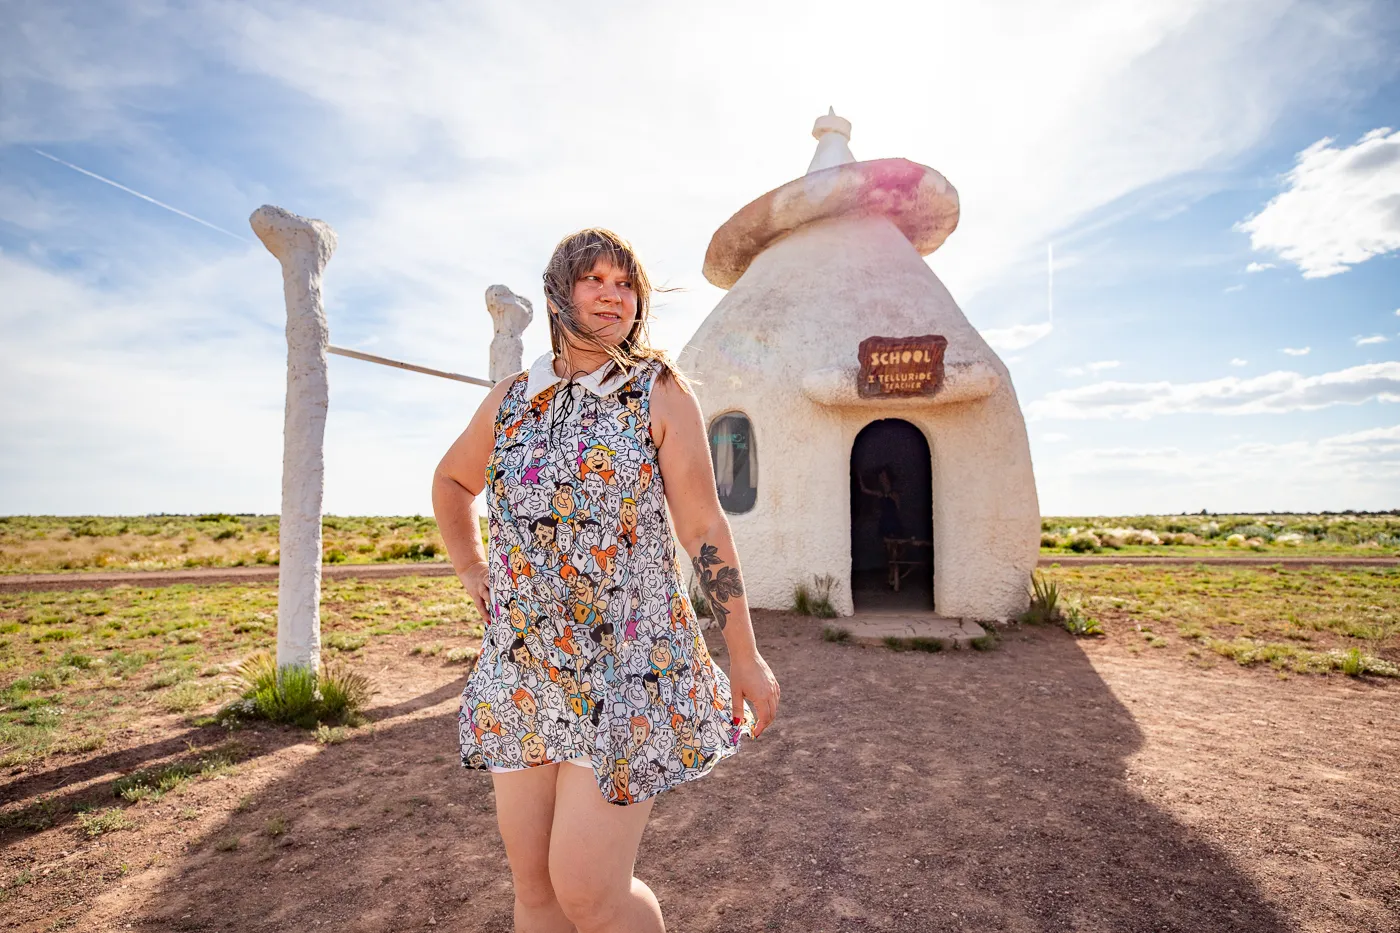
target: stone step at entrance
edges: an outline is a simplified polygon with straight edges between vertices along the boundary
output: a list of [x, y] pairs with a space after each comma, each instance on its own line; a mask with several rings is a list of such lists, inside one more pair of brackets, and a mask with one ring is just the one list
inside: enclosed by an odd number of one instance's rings
[[897, 639], [901, 648], [929, 648], [931, 639], [941, 642], [944, 649], [968, 647], [973, 640], [987, 635], [986, 631], [975, 621], [940, 616], [927, 612], [906, 612], [902, 613], [859, 613], [843, 619], [833, 620], [830, 624], [849, 633], [849, 641], [859, 644], [882, 646], [891, 646], [887, 639]]

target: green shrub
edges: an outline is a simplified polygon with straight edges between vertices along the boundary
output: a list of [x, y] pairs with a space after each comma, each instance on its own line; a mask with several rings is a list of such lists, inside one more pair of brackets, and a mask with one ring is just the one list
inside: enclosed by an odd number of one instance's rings
[[375, 559], [380, 561], [401, 560], [429, 560], [435, 557], [438, 549], [435, 543], [392, 541], [382, 545]]
[[1087, 615], [1077, 603], [1068, 603], [1064, 612], [1062, 622], [1067, 631], [1077, 636], [1103, 635], [1101, 623], [1097, 620]]
[[1033, 573], [1030, 604], [1018, 619], [1023, 623], [1032, 625], [1049, 624], [1059, 621], [1060, 615], [1059, 601], [1060, 595], [1057, 583], [1045, 579], [1042, 575]]
[[324, 723], [354, 723], [374, 692], [374, 686], [368, 677], [338, 662], [323, 664], [320, 673], [303, 666], [287, 665], [279, 670], [273, 657], [265, 652], [258, 652], [239, 665], [236, 674], [242, 698], [220, 710], [220, 721], [231, 722], [246, 719], [259, 719], [313, 729]]
[[835, 576], [828, 574], [814, 576], [811, 585], [800, 583], [795, 587], [793, 608], [798, 614], [820, 618], [833, 618], [838, 615], [829, 598], [836, 583]]
[[319, 687], [321, 706], [321, 718], [331, 722], [352, 723], [359, 722], [360, 712], [369, 702], [375, 691], [373, 683], [366, 675], [338, 662], [332, 662], [323, 666]]
[[851, 632], [845, 628], [829, 625], [823, 628], [822, 636], [825, 641], [837, 643], [846, 643], [850, 641], [851, 637]]
[[1089, 532], [1080, 532], [1070, 537], [1065, 546], [1076, 553], [1099, 552], [1102, 548], [1102, 542], [1097, 536]]

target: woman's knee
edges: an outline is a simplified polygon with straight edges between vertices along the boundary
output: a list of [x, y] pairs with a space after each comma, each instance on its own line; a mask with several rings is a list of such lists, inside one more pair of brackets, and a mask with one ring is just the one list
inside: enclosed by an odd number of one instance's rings
[[528, 908], [544, 908], [555, 902], [557, 898], [548, 869], [547, 863], [537, 865], [511, 866], [511, 870], [515, 897], [520, 904]]
[[611, 919], [625, 912], [625, 902], [630, 895], [631, 877], [621, 884], [596, 877], [589, 877], [581, 873], [557, 869], [552, 866], [551, 882], [554, 894], [565, 915], [581, 930], [606, 928]]

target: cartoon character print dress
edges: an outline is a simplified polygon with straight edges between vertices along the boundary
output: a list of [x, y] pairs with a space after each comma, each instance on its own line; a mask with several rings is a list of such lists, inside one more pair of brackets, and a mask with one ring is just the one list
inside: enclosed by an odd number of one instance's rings
[[[737, 751], [740, 734], [751, 734], [754, 714], [746, 707], [741, 725], [731, 723], [729, 679], [712, 661], [682, 583], [650, 425], [650, 394], [662, 364], [650, 361], [599, 385], [595, 373], [575, 383], [558, 379], [548, 355], [514, 380], [496, 416], [494, 448], [487, 467], [490, 609], [482, 650], [462, 694], [458, 731], [463, 766], [474, 769], [531, 767], [587, 756], [605, 799], [623, 806], [707, 774], [717, 762]], [[529, 398], [526, 387], [539, 381], [552, 383]]]

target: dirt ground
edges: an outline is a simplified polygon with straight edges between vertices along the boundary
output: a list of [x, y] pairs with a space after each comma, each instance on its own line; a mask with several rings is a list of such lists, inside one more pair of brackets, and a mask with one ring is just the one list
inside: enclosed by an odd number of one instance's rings
[[[756, 612], [761, 648], [783, 684], [783, 708], [775, 726], [708, 777], [659, 796], [636, 870], [657, 892], [672, 931], [1296, 931], [1400, 931], [1399, 685], [1337, 676], [1288, 676], [1226, 664], [1205, 670], [1162, 655], [1132, 655], [1115, 639], [1077, 641], [1059, 629], [1011, 629], [993, 652], [900, 653], [822, 641], [819, 623], [787, 613]], [[132, 827], [89, 839], [66, 810], [51, 828], [0, 831], [0, 928], [8, 930], [511, 930], [511, 892], [486, 774], [461, 771], [455, 756], [455, 705], [464, 669], [384, 649], [362, 662], [383, 688], [367, 726], [341, 744], [318, 745], [304, 732], [271, 728], [236, 732], [243, 759], [231, 773], [191, 782], [177, 793], [126, 807]], [[110, 743], [97, 758], [59, 758], [0, 778], [0, 803], [35, 807], [54, 799], [111, 806], [116, 776], [229, 740], [220, 728], [190, 729], [173, 716], [164, 724]]]

